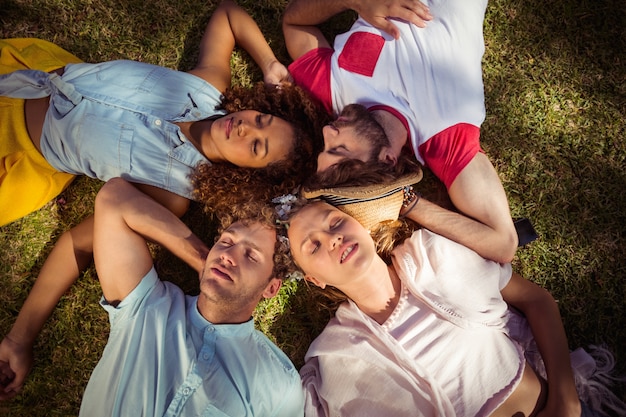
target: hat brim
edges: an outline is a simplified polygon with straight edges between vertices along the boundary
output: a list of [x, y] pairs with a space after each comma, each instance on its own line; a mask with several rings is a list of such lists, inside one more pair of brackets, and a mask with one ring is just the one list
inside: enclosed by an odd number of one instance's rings
[[[424, 177], [421, 168], [419, 171], [405, 175], [387, 184], [376, 184], [364, 186], [329, 188], [314, 190], [302, 190], [302, 196], [307, 199], [324, 198], [334, 197], [342, 199], [366, 201], [371, 200], [376, 200], [396, 191], [404, 186], [416, 184]], [[349, 203], [346, 200], [344, 204]]]
[[303, 191], [301, 195], [310, 200], [319, 198], [351, 216], [361, 223], [367, 230], [373, 230], [376, 225], [389, 221], [397, 220], [404, 199], [405, 187], [413, 185], [422, 179], [422, 170], [411, 174], [403, 176], [387, 184], [378, 184], [354, 187], [331, 188], [311, 191]]

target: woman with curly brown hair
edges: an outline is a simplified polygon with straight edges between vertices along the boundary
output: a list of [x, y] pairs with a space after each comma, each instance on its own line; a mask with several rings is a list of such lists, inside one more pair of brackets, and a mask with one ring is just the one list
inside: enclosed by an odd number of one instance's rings
[[[302, 91], [288, 83], [289, 73], [276, 58], [253, 19], [233, 1], [224, 0], [214, 12], [203, 35], [197, 66], [187, 73], [133, 61], [114, 61], [88, 65], [65, 51], [45, 41], [21, 39], [1, 41], [0, 70], [0, 92], [3, 109], [0, 115], [1, 133], [8, 139], [0, 141], [0, 224], [8, 223], [42, 206], [70, 183], [74, 175], [85, 174], [105, 181], [113, 177], [123, 177], [180, 217], [194, 197], [190, 176], [198, 165], [204, 173], [216, 167], [220, 172], [239, 169], [243, 172], [257, 171], [271, 178], [300, 175], [314, 148], [314, 139], [308, 132], [319, 132], [322, 126], [316, 125], [318, 110]], [[60, 298], [93, 259], [93, 215], [81, 223], [61, 236], [45, 263], [11, 331], [0, 343], [0, 361], [8, 362], [15, 371], [14, 387], [21, 385], [33, 362], [32, 347], [38, 334]], [[230, 57], [236, 44], [247, 51], [262, 70], [265, 82], [251, 89], [229, 88], [231, 83]]]
[[[278, 61], [252, 18], [231, 0], [220, 4], [211, 17], [202, 40], [197, 65], [187, 73], [135, 61], [121, 60], [92, 64], [84, 63], [53, 44], [38, 39], [13, 39], [1, 41], [0, 84], [4, 117], [22, 115], [2, 120], [2, 135], [8, 139], [1, 142], [0, 201], [0, 226], [39, 208], [66, 187], [75, 175], [85, 175], [105, 181], [113, 177], [125, 178], [178, 214], [185, 211], [193, 192], [188, 176], [197, 165], [203, 163], [222, 163], [256, 169], [278, 164], [272, 171], [282, 170], [285, 175], [300, 171], [314, 150], [313, 134], [321, 130], [323, 113], [304, 92], [290, 83], [288, 70]], [[262, 70], [265, 82], [251, 88], [231, 87], [230, 57], [236, 44], [247, 50]]]

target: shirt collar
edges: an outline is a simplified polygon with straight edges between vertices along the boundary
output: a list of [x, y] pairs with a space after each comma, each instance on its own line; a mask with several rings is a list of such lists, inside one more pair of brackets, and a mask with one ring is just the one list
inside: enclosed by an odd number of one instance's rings
[[253, 317], [246, 322], [239, 324], [215, 324], [210, 322], [201, 315], [198, 309], [197, 303], [198, 297], [195, 295], [193, 302], [189, 303], [187, 315], [189, 320], [193, 327], [197, 329], [201, 334], [208, 327], [212, 328], [217, 334], [223, 337], [228, 337], [245, 336], [252, 333], [255, 330]]

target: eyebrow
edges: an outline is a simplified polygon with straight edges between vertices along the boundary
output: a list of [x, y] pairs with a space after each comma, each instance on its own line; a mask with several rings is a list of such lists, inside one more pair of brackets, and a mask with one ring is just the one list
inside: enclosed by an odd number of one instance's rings
[[[300, 251], [303, 251], [303, 246], [309, 241], [311, 241], [310, 234], [307, 234], [304, 238], [300, 246]], [[333, 211], [331, 208], [325, 210], [325, 213], [322, 220], [322, 223], [328, 218]]]
[[338, 145], [328, 150], [327, 153], [328, 153], [332, 155], [343, 156], [342, 154], [337, 151], [340, 149], [344, 149], [342, 150], [348, 151], [347, 147], [344, 145]]
[[255, 243], [247, 238], [246, 235], [236, 229], [237, 228], [231, 229], [229, 228], [223, 232], [221, 236], [228, 235], [229, 235], [233, 237], [237, 237], [237, 236], [241, 235], [245, 236], [241, 239], [239, 243], [243, 243], [247, 245], [257, 252], [262, 253], [261, 248]]

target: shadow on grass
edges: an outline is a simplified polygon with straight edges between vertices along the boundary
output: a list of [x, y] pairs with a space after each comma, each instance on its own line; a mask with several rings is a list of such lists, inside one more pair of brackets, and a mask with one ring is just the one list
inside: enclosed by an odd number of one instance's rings
[[281, 315], [277, 316], [270, 328], [270, 333], [275, 337], [277, 345], [289, 356], [298, 369], [304, 364], [304, 356], [310, 344], [319, 334], [333, 316], [338, 305], [332, 302], [304, 282], [299, 282], [295, 293], [290, 296], [288, 305]]
[[[626, 333], [620, 323], [626, 315], [626, 222], [626, 199], [623, 190], [626, 185], [626, 125], [626, 30], [626, 4], [612, 0], [600, 2], [563, 0], [550, 0], [539, 6], [524, 1], [494, 2], [488, 7], [486, 28], [485, 81], [487, 119], [483, 126], [483, 143], [498, 166], [511, 200], [513, 210], [532, 219], [542, 238], [519, 252], [515, 265], [526, 276], [548, 288], [559, 302], [571, 348], [606, 342], [616, 355], [618, 373], [626, 375]], [[622, 385], [615, 390], [626, 400], [626, 388]], [[500, 46], [497, 50], [489, 47], [490, 43]]]

